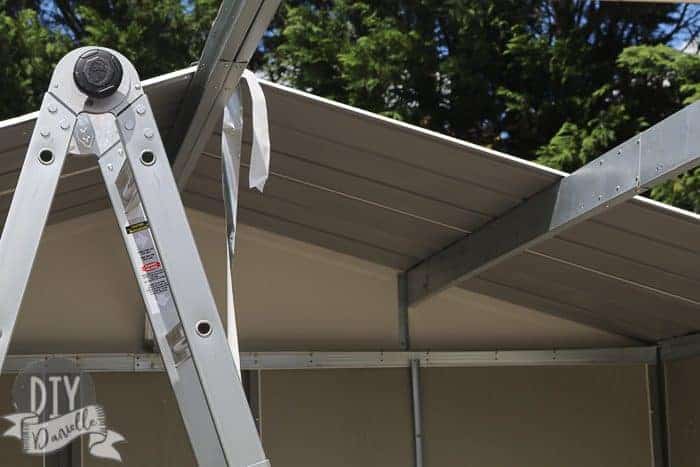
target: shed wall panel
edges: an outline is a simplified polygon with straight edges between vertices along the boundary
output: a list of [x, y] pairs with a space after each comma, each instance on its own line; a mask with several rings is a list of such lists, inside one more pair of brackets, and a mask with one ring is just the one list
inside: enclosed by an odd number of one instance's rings
[[430, 368], [422, 371], [425, 464], [429, 466], [456, 465], [467, 467], [495, 467], [508, 466], [529, 467], [637, 467], [650, 465], [650, 460], [644, 368], [640, 366], [616, 367], [501, 368]]
[[[21, 450], [21, 441], [16, 439], [0, 436], [0, 465], [16, 467], [43, 467], [43, 460], [38, 457], [31, 457], [23, 454]], [[0, 376], [0, 435], [12, 426], [8, 422], [1, 417], [16, 412], [12, 407], [11, 396], [10, 396], [15, 377], [14, 375]]]
[[408, 371], [404, 369], [364, 369], [354, 370], [268, 371], [262, 373], [262, 438], [268, 456], [275, 467], [319, 467], [323, 466], [344, 467], [369, 466], [403, 467], [413, 465], [412, 442], [412, 425]]
[[667, 395], [668, 405], [668, 417], [670, 432], [670, 448], [671, 464], [675, 466], [695, 466], [700, 465], [700, 407], [700, 357], [668, 362], [666, 374], [668, 389]]
[[[637, 467], [650, 465], [644, 370], [641, 366], [505, 368], [430, 368], [422, 370], [425, 465], [556, 467], [563, 466]], [[274, 467], [302, 467], [377, 465], [396, 467], [412, 465], [413, 454], [409, 375], [407, 369], [267, 370], [261, 373], [262, 439]], [[182, 467], [195, 465], [179, 412], [165, 375], [161, 374], [94, 374], [98, 402], [105, 407], [108, 427], [124, 435], [128, 442], [118, 446], [126, 465], [140, 467], [159, 465]], [[0, 438], [0, 457], [5, 465], [33, 467], [40, 465], [20, 453], [19, 442]], [[686, 437], [674, 442], [677, 465], [697, 464], [697, 438]], [[14, 376], [0, 377], [0, 414], [10, 414], [9, 393]], [[99, 467], [113, 464], [86, 455], [87, 465]], [[7, 429], [7, 422], [0, 420], [0, 430]], [[699, 383], [685, 389], [697, 392]], [[696, 419], [700, 411], [694, 409], [692, 417]]]

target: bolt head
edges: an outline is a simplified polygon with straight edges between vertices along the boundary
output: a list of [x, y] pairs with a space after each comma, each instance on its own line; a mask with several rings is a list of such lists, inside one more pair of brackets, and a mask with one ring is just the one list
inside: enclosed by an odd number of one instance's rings
[[74, 80], [78, 88], [90, 97], [97, 98], [105, 98], [110, 96], [116, 92], [122, 80], [123, 72], [121, 64], [116, 56], [106, 50], [96, 49], [92, 49], [83, 53], [76, 62], [74, 69]]

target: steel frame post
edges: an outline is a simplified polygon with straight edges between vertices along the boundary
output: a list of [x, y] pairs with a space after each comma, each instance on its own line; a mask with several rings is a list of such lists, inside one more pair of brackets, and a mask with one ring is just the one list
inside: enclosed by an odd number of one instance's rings
[[82, 438], [74, 441], [72, 443], [55, 453], [45, 456], [43, 460], [43, 467], [83, 467], [82, 448]]
[[[199, 465], [210, 467], [269, 467], [260, 441], [208, 282], [205, 275], [170, 166], [151, 109], [133, 65], [123, 56], [107, 49], [87, 46], [67, 54], [56, 67], [32, 137], [0, 244], [0, 364], [4, 363], [8, 346], [63, 164], [68, 153], [97, 156], [98, 161], [126, 248], [143, 297], [155, 337]], [[104, 58], [97, 68], [97, 82], [105, 69], [119, 69], [113, 91], [106, 95], [86, 92], [79, 82], [80, 64], [95, 59], [97, 54]], [[119, 67], [110, 64], [118, 60]]]
[[[420, 358], [409, 358], [408, 362], [409, 368], [411, 403], [413, 422], [414, 467], [423, 467], [423, 437], [422, 428], [420, 380]], [[402, 351], [409, 352], [411, 347], [410, 338], [409, 309], [408, 299], [407, 278], [405, 274], [399, 273], [397, 280], [398, 302], [398, 318], [399, 344]]]
[[234, 89], [282, 0], [223, 0], [220, 8], [205, 44], [197, 69], [185, 96], [175, 121], [173, 129], [168, 136], [167, 146], [178, 186], [184, 190], [204, 147], [217, 123], [221, 121], [221, 111]]
[[684, 336], [676, 337], [660, 341], [659, 346], [662, 360], [666, 361], [690, 358], [700, 356], [700, 333], [695, 333]]
[[670, 455], [667, 410], [667, 381], [665, 371], [665, 364], [661, 357], [661, 352], [657, 348], [657, 355], [655, 363], [646, 364], [646, 375], [649, 421], [651, 451], [652, 463], [652, 467], [670, 467]]
[[422, 414], [422, 409], [420, 381], [420, 361], [415, 359], [410, 362], [411, 387], [412, 401], [413, 429], [414, 439], [414, 457], [415, 467], [423, 467], [423, 437]]
[[410, 349], [409, 311], [407, 290], [407, 278], [404, 273], [400, 273], [397, 280], [398, 296], [398, 324], [399, 346], [401, 350], [406, 351]]
[[242, 373], [246, 395], [256, 424], [256, 427], [261, 438], [262, 438], [262, 406], [261, 402], [262, 398], [262, 370], [258, 369], [254, 369], [252, 370], [246, 370]]

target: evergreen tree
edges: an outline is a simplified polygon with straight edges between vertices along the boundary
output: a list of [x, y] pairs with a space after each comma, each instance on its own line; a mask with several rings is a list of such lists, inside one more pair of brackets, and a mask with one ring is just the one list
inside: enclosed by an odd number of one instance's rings
[[[320, 95], [565, 170], [572, 171], [627, 138], [700, 97], [700, 58], [668, 46], [693, 42], [700, 31], [700, 8], [687, 5], [618, 3], [581, 0], [285, 0], [250, 66], [263, 70], [271, 79]], [[135, 0], [0, 0], [0, 119], [37, 109], [56, 60], [76, 46], [95, 44], [118, 49], [133, 61], [144, 78], [181, 68], [197, 60], [218, 6], [219, 1]], [[700, 212], [700, 170], [652, 190], [652, 197]]]

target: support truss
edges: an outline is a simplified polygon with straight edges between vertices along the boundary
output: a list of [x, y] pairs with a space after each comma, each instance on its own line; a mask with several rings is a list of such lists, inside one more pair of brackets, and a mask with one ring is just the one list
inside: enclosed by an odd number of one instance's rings
[[281, 0], [224, 0], [207, 39], [197, 70], [191, 82], [166, 143], [167, 152], [170, 156], [174, 174], [180, 190], [184, 189], [191, 174], [206, 143], [211, 136], [216, 124], [221, 122], [221, 113], [226, 102], [237, 85], [245, 69], [279, 5]]
[[462, 282], [588, 218], [608, 208], [633, 198], [637, 194], [700, 164], [700, 103], [694, 103], [594, 160], [480, 229], [416, 264], [406, 272], [408, 305], [413, 305], [451, 286]]

